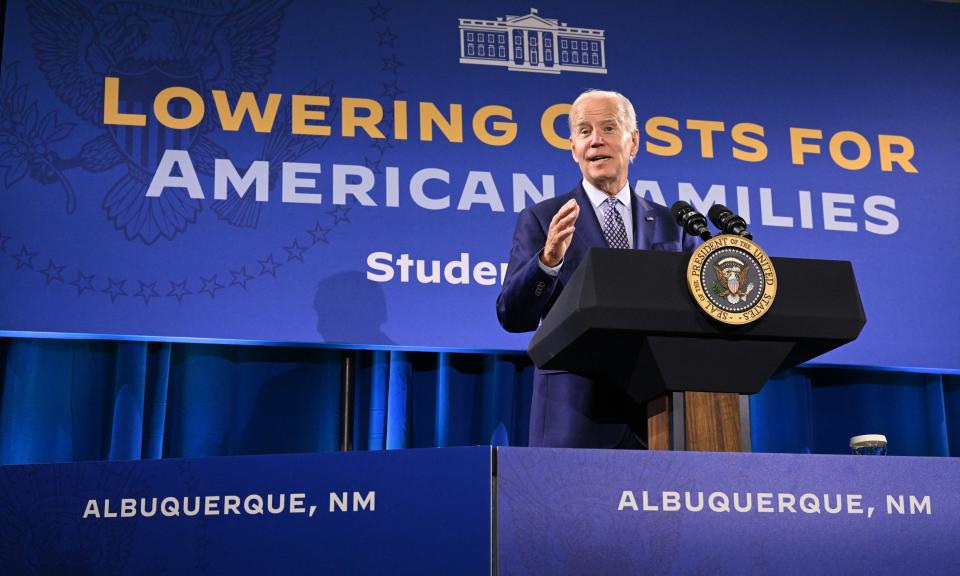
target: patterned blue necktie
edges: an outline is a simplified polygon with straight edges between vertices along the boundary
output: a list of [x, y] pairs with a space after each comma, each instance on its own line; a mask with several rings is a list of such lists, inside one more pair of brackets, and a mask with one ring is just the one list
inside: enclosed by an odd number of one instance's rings
[[624, 223], [617, 207], [619, 203], [618, 199], [614, 197], [610, 197], [605, 200], [603, 204], [603, 224], [602, 228], [604, 236], [609, 247], [614, 248], [629, 249], [629, 245]]

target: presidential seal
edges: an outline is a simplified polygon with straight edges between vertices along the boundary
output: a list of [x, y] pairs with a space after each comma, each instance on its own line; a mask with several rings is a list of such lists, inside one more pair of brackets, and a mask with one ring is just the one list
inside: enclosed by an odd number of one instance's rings
[[689, 289], [695, 301], [705, 313], [716, 320], [727, 324], [738, 325], [751, 323], [763, 316], [773, 304], [777, 287], [777, 277], [771, 260], [759, 246], [750, 240], [736, 235], [720, 235], [710, 239], [693, 252], [688, 264], [686, 277]]

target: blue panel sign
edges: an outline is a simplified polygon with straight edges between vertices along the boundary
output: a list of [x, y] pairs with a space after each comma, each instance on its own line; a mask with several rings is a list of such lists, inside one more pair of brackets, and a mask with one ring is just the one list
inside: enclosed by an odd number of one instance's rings
[[960, 528], [960, 463], [957, 459], [760, 454], [640, 452], [585, 450], [502, 448], [498, 450], [498, 532], [501, 574], [745, 574], [943, 574], [955, 572], [960, 558], [955, 536]]
[[360, 453], [231, 457], [213, 459], [83, 463], [0, 467], [0, 561], [4, 574], [181, 574], [204, 573], [243, 574], [490, 574], [491, 447], [476, 447]]
[[[279, 1], [19, 1], [7, 3], [0, 94], [0, 330], [4, 334], [34, 333], [483, 350], [523, 350], [530, 336], [505, 334], [493, 312], [519, 210], [577, 186], [581, 175], [569, 152], [566, 113], [575, 96], [589, 87], [616, 89], [630, 98], [637, 109], [640, 149], [628, 179], [638, 193], [660, 204], [686, 199], [703, 212], [719, 201], [744, 216], [762, 247], [773, 256], [852, 260], [869, 321], [859, 341], [826, 355], [822, 362], [960, 371], [956, 256], [960, 230], [947, 215], [960, 212], [960, 175], [956, 155], [960, 7], [946, 3], [850, 2], [631, 2], [601, 7], [565, 1], [538, 8], [512, 2], [337, 3]], [[803, 289], [819, 290], [815, 277]]]

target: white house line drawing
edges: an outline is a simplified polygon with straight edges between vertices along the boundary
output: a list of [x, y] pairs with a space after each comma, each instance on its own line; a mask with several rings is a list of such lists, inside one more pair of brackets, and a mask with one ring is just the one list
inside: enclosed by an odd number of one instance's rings
[[605, 30], [571, 27], [565, 22], [539, 16], [537, 8], [531, 8], [530, 13], [526, 15], [498, 17], [495, 21], [466, 18], [459, 18], [460, 52], [460, 63], [467, 64], [501, 66], [513, 71], [555, 74], [568, 71], [606, 74], [605, 41]]

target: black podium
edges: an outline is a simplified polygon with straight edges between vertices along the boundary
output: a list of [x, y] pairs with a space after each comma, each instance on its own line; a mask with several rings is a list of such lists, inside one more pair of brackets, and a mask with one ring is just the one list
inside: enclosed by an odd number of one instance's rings
[[535, 364], [542, 369], [561, 369], [615, 383], [647, 410], [650, 449], [749, 451], [749, 427], [747, 395], [758, 392], [774, 373], [797, 365], [857, 338], [866, 320], [850, 262], [772, 257], [778, 279], [777, 297], [771, 309], [758, 321], [740, 327], [720, 323], [706, 316], [695, 303], [686, 286], [685, 273], [690, 253], [593, 248], [573, 275], [531, 341], [528, 350]]

